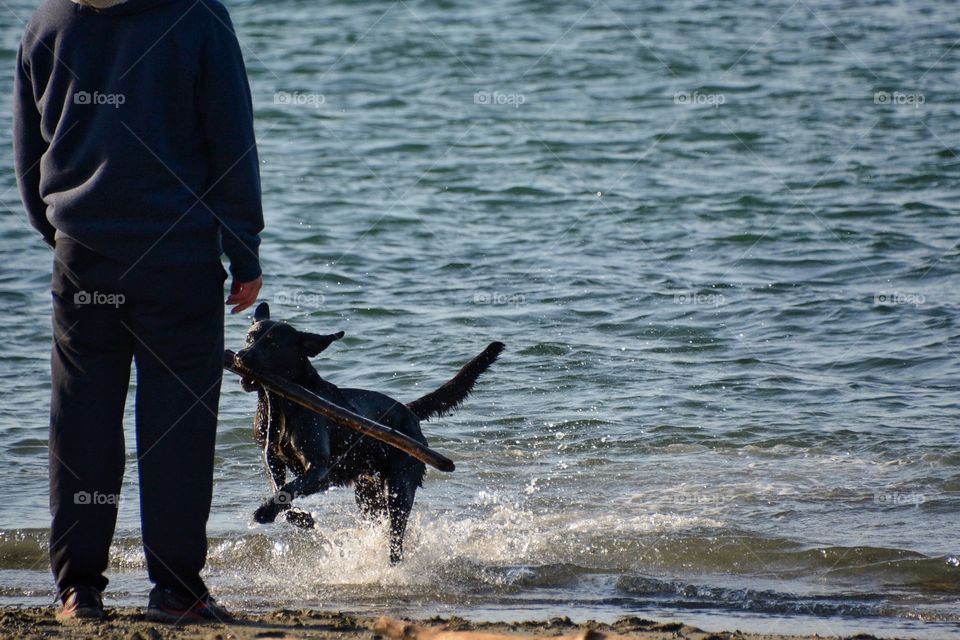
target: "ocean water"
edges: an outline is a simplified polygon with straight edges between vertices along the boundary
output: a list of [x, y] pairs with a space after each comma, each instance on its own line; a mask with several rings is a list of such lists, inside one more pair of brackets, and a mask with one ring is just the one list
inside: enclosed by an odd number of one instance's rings
[[[320, 373], [337, 384], [373, 388], [409, 401], [438, 385], [493, 339], [509, 347], [459, 413], [424, 425], [431, 445], [458, 461], [453, 475], [430, 471], [416, 502], [404, 564], [388, 566], [384, 530], [360, 526], [349, 489], [302, 500], [320, 522], [315, 532], [252, 524], [251, 514], [269, 489], [250, 433], [255, 400], [228, 375], [222, 399], [208, 580], [218, 597], [234, 608], [301, 607], [508, 619], [562, 615], [609, 620], [626, 615], [683, 619], [706, 627], [836, 634], [859, 632], [937, 638], [960, 635], [959, 281], [960, 11], [953, 3], [915, 2], [544, 0], [429, 0], [365, 1], [254, 0], [228, 3], [244, 50], [254, 95], [267, 222], [262, 254], [273, 315], [312, 331], [346, 330], [348, 336], [315, 361]], [[9, 126], [0, 127], [0, 302], [5, 316], [0, 409], [0, 605], [43, 604], [54, 598], [45, 555], [50, 253], [26, 225], [13, 179]], [[132, 412], [127, 413], [129, 459], [107, 603], [142, 606], [148, 589], [139, 542]], [[0, 2], [0, 109], [9, 118], [11, 74], [17, 43], [34, 1]], [[227, 346], [239, 346], [249, 318], [227, 319]]]

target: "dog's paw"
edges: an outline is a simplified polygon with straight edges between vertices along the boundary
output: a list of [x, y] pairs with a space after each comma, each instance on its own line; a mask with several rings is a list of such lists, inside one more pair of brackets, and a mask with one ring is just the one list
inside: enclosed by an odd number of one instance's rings
[[276, 519], [279, 513], [278, 505], [271, 500], [260, 506], [254, 513], [254, 520], [261, 524], [273, 523]]
[[307, 529], [312, 529], [315, 525], [315, 521], [311, 514], [305, 511], [298, 509], [292, 509], [285, 514], [286, 521], [300, 528]]
[[294, 496], [290, 493], [284, 491], [280, 491], [262, 504], [254, 513], [254, 517], [255, 521], [261, 524], [265, 524], [274, 522], [280, 513], [291, 508], [291, 504]]

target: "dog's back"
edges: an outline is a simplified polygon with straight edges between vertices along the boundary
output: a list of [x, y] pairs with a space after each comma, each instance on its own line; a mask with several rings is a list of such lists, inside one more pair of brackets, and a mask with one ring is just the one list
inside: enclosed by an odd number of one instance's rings
[[[352, 429], [327, 423], [330, 434], [331, 480], [333, 484], [345, 484], [356, 482], [359, 476], [372, 474], [382, 477], [389, 477], [403, 470], [404, 480], [420, 487], [426, 470], [424, 464], [403, 452], [382, 442], [361, 435]], [[425, 445], [427, 441], [420, 427], [419, 418], [404, 404], [380, 392], [356, 388], [340, 388], [339, 392], [346, 401], [348, 409], [395, 430]]]

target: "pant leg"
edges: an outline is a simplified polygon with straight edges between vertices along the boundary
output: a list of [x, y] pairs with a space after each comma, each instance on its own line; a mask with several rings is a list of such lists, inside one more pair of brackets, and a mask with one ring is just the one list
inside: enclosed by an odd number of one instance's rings
[[123, 325], [126, 310], [115, 295], [119, 265], [71, 241], [58, 239], [52, 279], [53, 311], [52, 381], [49, 451], [50, 508], [52, 517], [50, 544], [51, 567], [60, 593], [70, 585], [91, 585], [103, 591], [108, 581], [104, 575], [116, 521], [118, 503], [124, 468], [124, 444], [122, 420], [130, 373], [132, 350], [128, 334]]
[[208, 593], [200, 573], [205, 564], [207, 548], [206, 525], [211, 505], [216, 427], [224, 347], [223, 270], [219, 262], [185, 267], [136, 269], [124, 278], [124, 285], [137, 300], [130, 308], [137, 376], [136, 410], [142, 532], [149, 577], [154, 583], [191, 593], [199, 599]]

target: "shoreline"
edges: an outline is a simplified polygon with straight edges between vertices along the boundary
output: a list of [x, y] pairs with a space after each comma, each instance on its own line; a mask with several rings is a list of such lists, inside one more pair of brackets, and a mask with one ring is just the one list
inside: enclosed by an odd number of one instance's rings
[[[542, 638], [565, 638], [569, 640], [665, 640], [669, 638], [685, 638], [691, 640], [792, 640], [807, 639], [828, 640], [829, 636], [744, 633], [737, 631], [708, 631], [676, 621], [659, 622], [631, 616], [622, 618], [610, 624], [587, 621], [578, 624], [565, 617], [533, 621], [501, 622], [474, 622], [458, 616], [447, 618], [438, 617], [401, 621], [340, 612], [327, 612], [304, 609], [293, 610], [283, 609], [262, 613], [239, 613], [232, 624], [210, 624], [166, 625], [145, 621], [142, 608], [125, 607], [108, 608], [108, 618], [101, 622], [74, 622], [62, 624], [55, 620], [55, 607], [1, 607], [0, 612], [0, 640], [46, 639], [83, 640], [93, 637], [138, 640], [249, 640], [264, 638], [282, 639], [395, 640], [507, 640]], [[878, 636], [866, 634], [845, 637], [860, 640], [878, 640]]]

